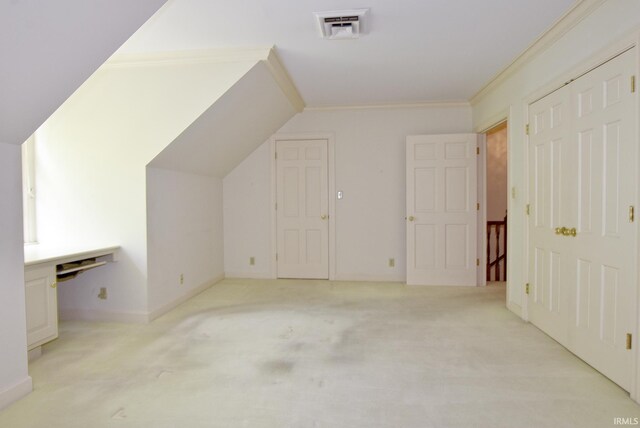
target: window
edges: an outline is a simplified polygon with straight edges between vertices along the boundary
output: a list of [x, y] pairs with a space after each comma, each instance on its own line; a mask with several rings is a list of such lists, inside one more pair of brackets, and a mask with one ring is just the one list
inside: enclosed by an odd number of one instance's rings
[[35, 169], [35, 135], [32, 135], [26, 142], [22, 144], [22, 160], [23, 204], [24, 238], [24, 244], [37, 243], [36, 222], [36, 208]]

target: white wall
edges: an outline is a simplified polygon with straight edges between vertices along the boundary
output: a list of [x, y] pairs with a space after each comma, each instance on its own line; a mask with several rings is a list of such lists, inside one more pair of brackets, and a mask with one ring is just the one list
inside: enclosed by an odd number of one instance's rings
[[480, 130], [489, 126], [509, 111], [509, 185], [516, 188], [516, 198], [509, 201], [509, 241], [508, 298], [509, 306], [516, 312], [521, 312], [523, 290], [526, 279], [525, 235], [526, 225], [525, 206], [527, 202], [526, 197], [525, 152], [526, 148], [524, 130], [524, 126], [527, 120], [525, 116], [525, 101], [528, 96], [551, 81], [565, 74], [593, 55], [640, 26], [640, 2], [633, 0], [617, 0], [606, 2], [595, 11], [566, 33], [563, 37], [473, 104], [473, 115], [474, 129]]
[[17, 145], [0, 144], [0, 195], [2, 195], [2, 209], [0, 209], [0, 271], [2, 275], [0, 285], [0, 363], [0, 409], [31, 391], [31, 379], [28, 375], [27, 368], [26, 322], [25, 307], [23, 239], [22, 224], [22, 187], [21, 164], [21, 147]]
[[[471, 131], [471, 108], [463, 105], [441, 107], [315, 110], [308, 110], [295, 116], [280, 129], [279, 133], [334, 133], [335, 140], [336, 190], [344, 191], [344, 199], [336, 201], [336, 279], [390, 280], [403, 281], [405, 277], [405, 136], [413, 134], [459, 133]], [[270, 270], [270, 226], [273, 209], [270, 205], [270, 145], [266, 143], [255, 151], [224, 179], [225, 259], [226, 276], [269, 277], [275, 275]], [[388, 258], [395, 258], [395, 268], [388, 267]], [[250, 256], [256, 257], [256, 266], [249, 266]]]
[[[224, 274], [222, 192], [222, 182], [220, 178], [153, 168], [147, 168], [147, 217], [149, 309], [152, 313], [157, 313], [220, 279]], [[181, 273], [185, 282], [179, 282]]]
[[[254, 65], [255, 61], [219, 63], [191, 63], [130, 67], [105, 67], [99, 70], [51, 116], [37, 132], [36, 169], [38, 236], [42, 245], [58, 245], [72, 243], [120, 245], [122, 249], [120, 262], [90, 271], [59, 286], [59, 299], [62, 316], [69, 318], [94, 318], [145, 321], [147, 312], [147, 258], [146, 165]], [[98, 300], [97, 294], [99, 287], [107, 287], [108, 300]]]

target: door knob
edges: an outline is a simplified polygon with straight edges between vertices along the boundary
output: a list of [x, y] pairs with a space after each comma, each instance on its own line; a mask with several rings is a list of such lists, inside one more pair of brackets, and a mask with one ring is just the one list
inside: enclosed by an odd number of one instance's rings
[[320, 218], [323, 220], [325, 220], [328, 216], [323, 214]]
[[555, 230], [555, 234], [558, 235], [565, 235], [567, 230], [567, 228], [563, 227], [556, 227]]
[[409, 216], [408, 219], [409, 221], [413, 222], [415, 219], [415, 217], [413, 216]]
[[570, 236], [574, 237], [577, 235], [577, 231], [576, 228], [564, 228], [565, 230], [563, 233], [564, 236]]

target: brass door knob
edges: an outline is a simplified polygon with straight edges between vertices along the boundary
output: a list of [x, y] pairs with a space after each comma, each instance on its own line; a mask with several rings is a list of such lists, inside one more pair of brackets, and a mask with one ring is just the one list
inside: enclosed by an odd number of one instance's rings
[[569, 236], [574, 237], [577, 235], [577, 231], [576, 228], [566, 228], [565, 232], [564, 233], [565, 236]]
[[55, 289], [56, 287], [57, 289], [57, 281], [54, 281], [54, 282], [50, 284], [50, 287]]
[[327, 217], [328, 216], [323, 214], [320, 218], [323, 220], [325, 220]]
[[556, 227], [555, 230], [555, 234], [558, 235], [566, 235], [567, 228], [563, 227]]
[[415, 220], [415, 217], [413, 216], [409, 216], [408, 219], [411, 223], [412, 222]]

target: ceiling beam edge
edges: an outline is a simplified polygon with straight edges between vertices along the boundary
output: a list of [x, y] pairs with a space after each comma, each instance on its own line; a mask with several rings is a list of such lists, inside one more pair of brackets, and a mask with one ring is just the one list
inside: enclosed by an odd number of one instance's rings
[[149, 53], [116, 53], [105, 62], [102, 68], [124, 68], [190, 64], [242, 62], [247, 61], [258, 61], [268, 59], [271, 51], [271, 47], [262, 47], [260, 48], [223, 49], [189, 50]]
[[559, 19], [508, 65], [499, 72], [485, 85], [475, 94], [469, 100], [470, 104], [473, 106], [480, 102], [484, 97], [514, 74], [525, 65], [531, 61], [547, 49], [578, 24], [608, 0], [580, 0]]
[[298, 113], [303, 111], [305, 107], [305, 103], [289, 74], [281, 62], [274, 49], [270, 49], [267, 57], [264, 62], [274, 79], [293, 106]]

